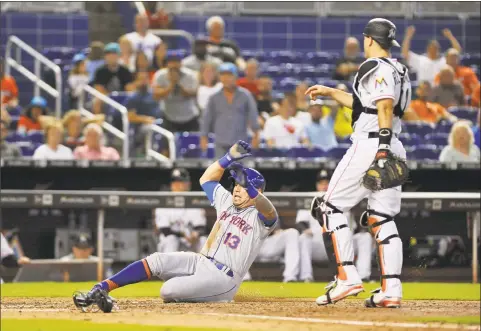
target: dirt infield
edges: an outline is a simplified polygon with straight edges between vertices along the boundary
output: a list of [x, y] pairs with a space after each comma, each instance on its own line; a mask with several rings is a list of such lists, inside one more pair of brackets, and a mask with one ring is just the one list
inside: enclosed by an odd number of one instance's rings
[[481, 307], [479, 301], [404, 301], [402, 309], [367, 309], [362, 306], [362, 301], [357, 299], [340, 302], [333, 306], [319, 307], [311, 300], [303, 299], [255, 299], [238, 297], [235, 303], [197, 304], [164, 304], [161, 299], [146, 298], [126, 299], [118, 299], [119, 309], [111, 314], [95, 313], [82, 313], [75, 309], [70, 298], [8, 298], [2, 298], [2, 318], [22, 318], [33, 319], [38, 318], [84, 320], [99, 323], [122, 323], [152, 325], [170, 325], [255, 330], [294, 330], [298, 331], [309, 330], [395, 330], [410, 330], [430, 328], [434, 330], [449, 328], [470, 329], [480, 329], [476, 326], [459, 326], [443, 324], [424, 324], [416, 319], [478, 315]]

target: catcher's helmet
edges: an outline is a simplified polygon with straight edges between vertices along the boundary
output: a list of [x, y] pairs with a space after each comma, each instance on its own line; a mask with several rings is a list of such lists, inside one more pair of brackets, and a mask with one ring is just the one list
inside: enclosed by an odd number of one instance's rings
[[[252, 182], [253, 186], [258, 189], [261, 189], [262, 192], [264, 192], [266, 187], [266, 183], [265, 179], [260, 172], [252, 168], [244, 168], [245, 171], [247, 175], [247, 179]], [[236, 183], [233, 177], [229, 177], [232, 181], [232, 185], [231, 190], [232, 192]]]
[[394, 46], [396, 47], [400, 47], [399, 43], [395, 40], [396, 36], [396, 26], [390, 21], [386, 19], [380, 18], [376, 18], [371, 20], [370, 20], [364, 29], [363, 34], [364, 36], [369, 37], [373, 39], [384, 48], [388, 49]]

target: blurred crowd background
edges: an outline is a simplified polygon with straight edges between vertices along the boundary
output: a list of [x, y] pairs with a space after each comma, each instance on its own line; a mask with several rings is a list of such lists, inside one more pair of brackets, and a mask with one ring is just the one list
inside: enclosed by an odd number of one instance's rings
[[[158, 161], [201, 160], [219, 158], [240, 138], [252, 143], [257, 162], [285, 160], [311, 160], [317, 167], [303, 170], [265, 170], [269, 191], [324, 191], [331, 175], [325, 166], [339, 161], [350, 144], [352, 110], [327, 99], [309, 100], [304, 93], [310, 85], [319, 84], [350, 91], [353, 78], [363, 59], [362, 28], [372, 17], [385, 17], [395, 22], [400, 46], [391, 55], [408, 66], [413, 88], [413, 99], [403, 118], [402, 140], [410, 161], [442, 166], [444, 173], [424, 168], [414, 173], [408, 190], [472, 191], [473, 182], [466, 182], [480, 162], [480, 2], [19, 2], [2, 2], [0, 25], [1, 128], [2, 188], [21, 188], [158, 190], [161, 181], [165, 189], [180, 192], [199, 189], [196, 179], [203, 169], [131, 169], [129, 174], [113, 166], [107, 169], [44, 169], [5, 167], [2, 160], [91, 160], [154, 159]], [[128, 263], [155, 251], [198, 250], [216, 217], [211, 209], [158, 208], [154, 210], [108, 210], [104, 250], [115, 262]], [[31, 263], [28, 257], [96, 260], [94, 247], [96, 212], [80, 208], [2, 209], [3, 230], [13, 250], [2, 251], [2, 263], [14, 254], [21, 259], [5, 266]], [[465, 212], [449, 213], [403, 210], [398, 223], [405, 245], [406, 263], [424, 267], [468, 265], [471, 252], [465, 243], [471, 235]], [[281, 214], [282, 226], [271, 236], [260, 262], [279, 261], [285, 266], [282, 278], [278, 267], [253, 270], [253, 278], [311, 281], [318, 278], [319, 269], [312, 270], [312, 261], [327, 262], [322, 246], [308, 254], [303, 251], [318, 229], [306, 210], [288, 210]], [[365, 252], [365, 280], [370, 280], [373, 248], [370, 235], [355, 226], [359, 210], [349, 216], [357, 237], [356, 249]], [[430, 276], [462, 277], [457, 270], [434, 273]], [[445, 170], [452, 164], [471, 163], [468, 168]], [[23, 237], [25, 254], [14, 237]], [[415, 278], [420, 273], [407, 273]]]

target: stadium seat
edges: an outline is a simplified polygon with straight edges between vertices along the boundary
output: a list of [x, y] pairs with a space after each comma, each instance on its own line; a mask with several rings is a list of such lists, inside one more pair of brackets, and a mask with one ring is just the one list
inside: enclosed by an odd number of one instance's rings
[[259, 148], [257, 149], [252, 151], [253, 156], [256, 157], [265, 158], [284, 157], [286, 156], [286, 151], [279, 149], [263, 148]]
[[399, 135], [399, 140], [406, 146], [416, 146], [420, 144], [421, 143], [421, 139], [419, 135], [415, 134], [411, 134], [403, 132]]
[[449, 133], [453, 124], [454, 123], [452, 123], [448, 121], [441, 121], [436, 125], [435, 132], [440, 133]]
[[450, 107], [449, 109], [448, 107], [448, 112], [457, 117], [460, 119], [463, 119], [468, 120], [474, 123], [476, 122], [476, 120], [478, 112], [476, 108], [468, 107]]
[[348, 148], [342, 145], [341, 145], [331, 149], [326, 152], [326, 156], [338, 160], [342, 159]]
[[417, 160], [438, 160], [440, 152], [437, 146], [432, 144], [426, 144], [424, 145], [419, 145], [414, 151], [414, 158]]
[[36, 144], [43, 144], [44, 140], [44, 133], [41, 131], [29, 131], [27, 134], [27, 139], [33, 143]]
[[324, 157], [326, 153], [320, 148], [316, 147], [312, 148], [300, 147], [295, 147], [297, 148], [292, 148], [287, 151], [287, 157], [294, 158], [309, 158]]
[[438, 132], [434, 132], [436, 133], [429, 134], [424, 137], [424, 141], [429, 144], [432, 144], [438, 146], [446, 146], [448, 143], [448, 138], [449, 134], [448, 133]]
[[404, 122], [403, 125], [403, 132], [409, 133], [412, 134], [417, 134], [421, 136], [424, 136], [433, 132], [434, 130], [434, 126], [427, 123], [419, 122]]

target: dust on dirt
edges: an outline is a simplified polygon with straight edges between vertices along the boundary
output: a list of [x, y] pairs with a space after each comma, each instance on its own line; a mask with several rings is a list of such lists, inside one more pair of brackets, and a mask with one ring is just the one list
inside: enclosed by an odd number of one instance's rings
[[[117, 299], [119, 310], [111, 314], [95, 313], [82, 313], [75, 308], [71, 298], [1, 298], [2, 318], [52, 318], [86, 320], [101, 323], [124, 323], [158, 325], [174, 325], [253, 330], [294, 330], [298, 331], [311, 330], [382, 330], [412, 330], [416, 327], [409, 327], [362, 325], [363, 322], [412, 322], [415, 317], [429, 317], [479, 315], [481, 304], [476, 301], [452, 301], [428, 300], [404, 301], [402, 309], [364, 309], [362, 300], [355, 299], [342, 301], [334, 305], [319, 307], [310, 299], [285, 299], [237, 297], [235, 303], [164, 304], [160, 298], [132, 298]], [[336, 324], [328, 321], [340, 321], [359, 321], [358, 325]], [[308, 318], [317, 320], [280, 320], [285, 317], [290, 318]], [[261, 318], [252, 315], [272, 316], [279, 319]], [[432, 329], [439, 329], [434, 324]]]

